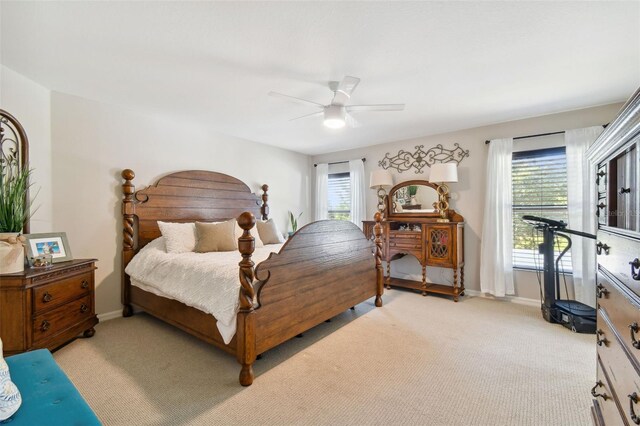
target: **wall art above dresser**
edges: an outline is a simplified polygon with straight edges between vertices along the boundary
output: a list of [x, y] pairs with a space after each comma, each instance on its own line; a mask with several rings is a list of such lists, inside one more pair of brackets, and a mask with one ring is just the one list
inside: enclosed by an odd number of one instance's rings
[[397, 154], [392, 157], [390, 153], [386, 153], [383, 159], [378, 162], [378, 165], [384, 169], [394, 168], [400, 173], [414, 169], [416, 174], [423, 173], [425, 167], [431, 167], [433, 164], [454, 162], [458, 164], [465, 158], [469, 156], [469, 150], [465, 150], [460, 147], [458, 143], [454, 143], [454, 149], [448, 149], [439, 144], [434, 147], [424, 150], [424, 145], [417, 145], [414, 152], [405, 151], [401, 149]]

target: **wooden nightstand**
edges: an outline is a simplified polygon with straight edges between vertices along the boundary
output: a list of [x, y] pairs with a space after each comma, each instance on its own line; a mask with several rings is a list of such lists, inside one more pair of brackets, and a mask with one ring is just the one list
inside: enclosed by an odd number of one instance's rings
[[99, 322], [95, 313], [94, 290], [94, 274], [96, 259], [79, 259], [56, 264], [46, 269], [27, 268], [21, 273], [0, 275], [0, 336], [3, 342], [5, 355], [10, 355], [36, 349], [45, 348], [53, 350], [72, 340], [82, 333], [86, 337], [91, 337], [95, 334], [94, 326]]

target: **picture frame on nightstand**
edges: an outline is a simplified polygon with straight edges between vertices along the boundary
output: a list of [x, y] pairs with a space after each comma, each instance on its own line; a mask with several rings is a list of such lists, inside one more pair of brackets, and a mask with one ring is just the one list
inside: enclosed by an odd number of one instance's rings
[[50, 255], [52, 259], [52, 263], [58, 263], [73, 260], [69, 243], [65, 232], [60, 232], [56, 233], [47, 233], [25, 234], [26, 244], [26, 254], [29, 266], [34, 266], [34, 259], [44, 255]]

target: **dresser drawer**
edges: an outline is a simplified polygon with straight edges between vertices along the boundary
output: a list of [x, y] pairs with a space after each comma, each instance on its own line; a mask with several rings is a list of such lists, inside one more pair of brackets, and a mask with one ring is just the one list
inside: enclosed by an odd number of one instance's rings
[[89, 272], [63, 279], [55, 283], [49, 284], [35, 288], [33, 291], [34, 302], [33, 303], [35, 312], [37, 313], [45, 309], [49, 309], [64, 303], [90, 291], [93, 286], [93, 272]]
[[390, 236], [389, 234], [390, 241], [407, 240], [419, 240], [423, 237], [421, 232], [409, 231], [390, 231]]
[[604, 373], [601, 361], [598, 357], [597, 368], [597, 380], [596, 384], [591, 391], [591, 395], [595, 398], [594, 405], [599, 411], [600, 416], [603, 420], [603, 424], [610, 426], [623, 426], [624, 423], [610, 387], [609, 381]]
[[414, 249], [421, 250], [422, 246], [421, 242], [420, 241], [410, 240], [400, 241], [394, 240], [396, 241], [390, 241], [389, 243], [389, 247], [394, 248], [399, 248]]
[[49, 311], [35, 317], [33, 321], [33, 340], [35, 344], [45, 341], [70, 327], [94, 316], [93, 311], [92, 298], [90, 293], [81, 298]]
[[[640, 416], [640, 374], [625, 352], [606, 319], [606, 314], [603, 314], [602, 310], [598, 310], [598, 340], [604, 342], [598, 346], [598, 355], [602, 362], [606, 375], [609, 379], [610, 389], [617, 398], [620, 404], [623, 414], [626, 419], [628, 424], [636, 424], [631, 420], [632, 410]], [[637, 403], [632, 403], [629, 396], [635, 394], [637, 397]]]
[[598, 304], [606, 313], [613, 326], [618, 332], [623, 343], [640, 365], [640, 307], [635, 299], [623, 293], [619, 287], [600, 272], [599, 271], [597, 287], [598, 295]]

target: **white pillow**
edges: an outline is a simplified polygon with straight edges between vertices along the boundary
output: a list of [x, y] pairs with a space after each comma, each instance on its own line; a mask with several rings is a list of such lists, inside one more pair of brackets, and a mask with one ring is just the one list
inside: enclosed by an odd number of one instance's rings
[[194, 223], [181, 223], [165, 222], [157, 221], [161, 233], [164, 238], [167, 253], [178, 253], [193, 252], [195, 248], [197, 240], [196, 228]]
[[16, 412], [20, 406], [22, 401], [20, 393], [16, 386], [11, 380], [8, 366], [2, 355], [2, 342], [0, 338], [0, 421], [6, 420]]
[[[256, 229], [256, 227], [254, 227], [250, 231], [255, 240], [255, 247], [257, 248], [264, 247], [264, 242], [260, 239], [259, 234]], [[236, 220], [235, 232], [236, 248], [237, 248], [238, 239], [241, 237], [244, 231], [243, 230], [238, 224]]]
[[256, 226], [260, 238], [264, 244], [277, 244], [284, 243], [284, 237], [280, 232], [275, 221], [272, 218], [267, 221], [257, 221]]

